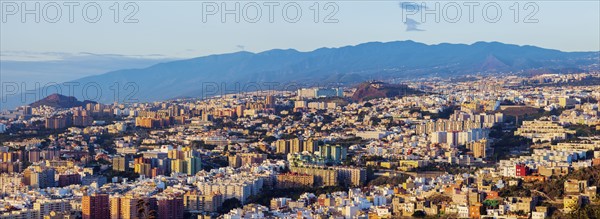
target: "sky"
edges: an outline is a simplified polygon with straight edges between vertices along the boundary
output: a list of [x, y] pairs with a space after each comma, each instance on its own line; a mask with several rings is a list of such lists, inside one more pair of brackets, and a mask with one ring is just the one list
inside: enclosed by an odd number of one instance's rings
[[[1, 5], [0, 40], [1, 61], [27, 61], [58, 60], [77, 55], [95, 54], [108, 55], [120, 55], [151, 59], [174, 58], [186, 58], [241, 51], [258, 52], [276, 48], [308, 51], [323, 47], [337, 47], [375, 41], [411, 40], [428, 44], [449, 43], [462, 43], [469, 44], [479, 41], [495, 41], [520, 45], [532, 45], [566, 51], [600, 51], [600, 1], [503, 1], [471, 2], [431, 1], [412, 2], [384, 1], [289, 1], [285, 2], [263, 1], [156, 1], [152, 0], [132, 2], [107, 0], [79, 2], [45, 1], [3, 1]], [[36, 14], [40, 18], [39, 22], [34, 21]], [[34, 10], [37, 2], [39, 10]], [[234, 9], [239, 3], [239, 11]], [[297, 10], [302, 14], [298, 18]], [[234, 19], [239, 16], [239, 23]], [[26, 14], [26, 10], [34, 11]], [[61, 16], [56, 16], [59, 10]]]
[[213, 1], [179, 0], [168, 1], [154, 0], [134, 1], [100, 0], [75, 1], [34, 0], [24, 1], [0, 0], [0, 94], [5, 93], [6, 83], [18, 84], [20, 92], [49, 84], [65, 82], [121, 69], [142, 68], [161, 62], [211, 55], [243, 51], [260, 52], [275, 49], [295, 49], [301, 51], [310, 51], [324, 47], [339, 47], [377, 41], [382, 42], [409, 40], [428, 44], [451, 43], [471, 44], [480, 41], [492, 41], [520, 45], [530, 45], [565, 51], [600, 51], [600, 0], [572, 1], [517, 1], [513, 0], [491, 1], [419, 1], [413, 2], [348, 0], [344, 1], [312, 0], [290, 1]]

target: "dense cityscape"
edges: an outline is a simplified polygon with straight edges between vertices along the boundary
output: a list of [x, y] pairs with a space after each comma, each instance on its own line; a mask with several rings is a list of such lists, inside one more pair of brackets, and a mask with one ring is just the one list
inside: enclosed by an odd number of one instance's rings
[[103, 104], [54, 94], [42, 100], [0, 113], [0, 218], [81, 218], [85, 219], [172, 218], [450, 218], [600, 218], [600, 116], [598, 102], [600, 98], [600, 72], [574, 74], [494, 74], [457, 77], [365, 82], [347, 86], [306, 87], [295, 90], [265, 90], [221, 95], [207, 98], [184, 98], [165, 101]]

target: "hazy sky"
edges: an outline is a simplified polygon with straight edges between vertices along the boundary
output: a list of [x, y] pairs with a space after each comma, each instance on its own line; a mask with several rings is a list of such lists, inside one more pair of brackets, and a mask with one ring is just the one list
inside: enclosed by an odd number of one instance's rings
[[[115, 54], [144, 57], [173, 57], [182, 58], [239, 51], [243, 50], [257, 52], [277, 48], [291, 48], [307, 51], [322, 47], [336, 47], [374, 41], [412, 40], [429, 44], [444, 43], [472, 43], [478, 41], [494, 41], [522, 45], [531, 45], [568, 51], [600, 51], [600, 1], [547, 1], [527, 3], [520, 0], [517, 8], [515, 1], [479, 2], [472, 10], [473, 23], [469, 21], [470, 11], [468, 6], [478, 2], [419, 1], [415, 4], [424, 3], [427, 9], [440, 16], [439, 22], [435, 22], [435, 15], [428, 13], [423, 21], [422, 11], [412, 10], [418, 7], [402, 7], [399, 1], [339, 1], [329, 4], [325, 1], [319, 1], [319, 15], [315, 14], [315, 1], [277, 2], [254, 1], [237, 1], [240, 5], [240, 23], [235, 22], [234, 14], [225, 15], [226, 20], [222, 23], [223, 6], [234, 9], [236, 1], [219, 2], [197, 1], [143, 1], [128, 5], [120, 0], [119, 15], [115, 16], [114, 1], [98, 1], [96, 5], [87, 5], [87, 15], [83, 10], [85, 2], [73, 7], [73, 23], [69, 22], [69, 7], [73, 2], [38, 1], [40, 22], [35, 22], [33, 14], [23, 15], [23, 6], [30, 10], [35, 8], [34, 2], [3, 1], [0, 32], [2, 60], [21, 60], [52, 59], [67, 54], [91, 53], [100, 54]], [[138, 23], [122, 23], [127, 14], [138, 10], [130, 20]], [[94, 6], [102, 8], [101, 16], [97, 20]], [[295, 21], [297, 5], [301, 11], [301, 17]], [[495, 20], [497, 8], [501, 9], [501, 16]], [[56, 17], [57, 5], [61, 12], [61, 17]], [[261, 12], [260, 18], [256, 17], [257, 5]], [[274, 5], [272, 16], [268, 5]], [[483, 9], [487, 3], [487, 15]], [[288, 3], [286, 12], [282, 9]], [[323, 23], [328, 18], [331, 23]], [[27, 19], [23, 23], [22, 15]], [[460, 10], [460, 17], [455, 16]], [[113, 21], [116, 16], [119, 22]]]

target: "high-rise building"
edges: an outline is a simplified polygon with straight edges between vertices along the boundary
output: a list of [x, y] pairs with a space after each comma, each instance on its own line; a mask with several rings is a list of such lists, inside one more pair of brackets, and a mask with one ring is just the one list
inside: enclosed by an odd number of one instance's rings
[[125, 196], [114, 196], [110, 198], [110, 211], [111, 219], [117, 219], [140, 218], [147, 218], [154, 213], [156, 218], [155, 212], [157, 209], [157, 203], [156, 198], [152, 197], [135, 197], [131, 195], [127, 195]]
[[41, 157], [41, 150], [37, 148], [35, 148], [28, 151], [28, 157], [27, 157], [29, 162], [34, 163], [39, 162]]
[[343, 97], [343, 89], [339, 88], [319, 88], [315, 90], [315, 93], [316, 97]]
[[343, 97], [343, 89], [339, 88], [304, 88], [298, 90], [297, 95], [300, 99], [310, 98], [323, 97]]
[[14, 161], [10, 162], [0, 162], [0, 173], [17, 173], [22, 172], [23, 167], [23, 163], [20, 161]]
[[134, 172], [144, 176], [149, 177], [152, 175], [152, 168], [151, 164], [147, 163], [137, 163], [135, 164], [134, 165]]
[[312, 175], [304, 174], [289, 173], [285, 174], [279, 174], [276, 176], [277, 182], [276, 187], [279, 188], [287, 188], [308, 187], [312, 187], [314, 184], [314, 178], [316, 178]]
[[30, 189], [25, 186], [23, 186], [23, 179], [22, 175], [14, 173], [9, 174], [3, 173], [4, 174], [0, 174], [0, 195], [12, 194], [16, 194], [18, 192], [25, 192]]
[[121, 219], [121, 196], [112, 196], [109, 198], [110, 212], [110, 219]]
[[518, 177], [523, 177], [528, 175], [529, 169], [525, 164], [517, 164], [515, 167], [515, 176]]
[[302, 88], [304, 89], [299, 89], [297, 92], [297, 96], [302, 99], [305, 98], [315, 98], [316, 96], [316, 94], [315, 89], [310, 89]]
[[337, 171], [333, 170], [333, 169], [321, 167], [290, 167], [291, 172], [302, 174], [310, 175], [314, 176], [314, 185], [317, 186], [338, 186], [339, 184]]
[[177, 159], [183, 159], [185, 158], [185, 154], [184, 151], [180, 150], [169, 150], [167, 153], [167, 157], [174, 160]]
[[446, 142], [448, 146], [454, 146], [458, 145], [458, 132], [456, 131], [452, 131], [450, 132], [446, 132], [447, 134], [446, 138]]
[[252, 153], [238, 153], [234, 155], [231, 155], [228, 157], [230, 166], [236, 168], [247, 165], [248, 164], [257, 164], [261, 163], [268, 158], [266, 154]]
[[55, 117], [46, 118], [45, 123], [45, 127], [48, 129], [62, 129], [67, 127], [70, 121], [65, 117], [63, 116], [53, 116]]
[[266, 95], [265, 101], [265, 105], [266, 103], [267, 107], [271, 108], [275, 106], [275, 100], [274, 96], [270, 95], [268, 95], [267, 97]]
[[311, 138], [304, 140], [303, 143], [303, 147], [304, 151], [307, 151], [312, 153], [316, 151], [318, 147], [318, 141]]
[[185, 162], [187, 166], [186, 169], [188, 175], [194, 175], [198, 172], [202, 170], [202, 165], [201, 158], [193, 156], [194, 157], [189, 157], [185, 159]]
[[158, 198], [157, 202], [158, 212], [158, 218], [165, 219], [182, 219], [183, 217], [184, 206], [183, 199], [180, 197], [161, 197], [163, 198]]
[[298, 138], [294, 138], [294, 139], [287, 140], [291, 143], [289, 143], [290, 147], [290, 153], [300, 153], [304, 151], [303, 145], [303, 141]]
[[184, 196], [184, 202], [185, 210], [188, 211], [211, 212], [216, 212], [223, 202], [223, 196], [219, 193], [201, 194], [199, 191], [193, 190], [187, 192]]
[[242, 178], [230, 179], [216, 179], [209, 182], [198, 182], [197, 184], [198, 188], [202, 194], [210, 194], [217, 193], [222, 194], [224, 200], [232, 198], [236, 198], [242, 202], [242, 203], [246, 203], [248, 198], [252, 195], [258, 195], [263, 187], [264, 179], [260, 177], [240, 177]]
[[242, 166], [241, 161], [241, 156], [237, 154], [233, 154], [235, 155], [230, 155], [228, 156], [228, 160], [229, 166], [234, 168], [238, 168]]
[[56, 160], [61, 156], [60, 151], [60, 149], [56, 147], [48, 147], [50, 148], [46, 148], [40, 151], [40, 157], [45, 160], [47, 161]]
[[565, 97], [559, 97], [558, 99], [558, 103], [561, 107], [574, 106], [577, 102], [576, 100], [567, 96], [563, 96]]
[[366, 181], [366, 171], [364, 168], [342, 167], [311, 166], [294, 166], [290, 167], [290, 172], [296, 173], [310, 175], [314, 176], [314, 186], [336, 186], [340, 185], [351, 186], [362, 186]]
[[188, 166], [185, 160], [181, 159], [171, 160], [171, 171], [175, 173], [183, 173], [187, 174], [188, 172], [187, 168]]
[[23, 114], [26, 115], [31, 115], [32, 113], [32, 107], [30, 106], [23, 106]]
[[36, 210], [40, 211], [41, 216], [42, 215], [50, 215], [51, 212], [59, 213], [63, 213], [70, 212], [71, 210], [71, 205], [69, 200], [63, 199], [39, 199], [35, 201], [33, 205], [33, 209]]
[[170, 117], [166, 116], [168, 117], [158, 117], [160, 118], [152, 117], [136, 117], [136, 127], [140, 127], [152, 129], [153, 128], [160, 128], [167, 127], [175, 123], [174, 118], [175, 117]]
[[342, 185], [349, 186], [357, 187], [362, 186], [366, 183], [367, 176], [366, 169], [362, 168], [344, 167], [334, 167], [332, 168], [339, 172], [338, 173], [339, 180]]
[[286, 140], [282, 139], [275, 141], [276, 147], [276, 153], [281, 154], [288, 154], [290, 151], [290, 142]]
[[83, 127], [87, 126], [91, 126], [93, 123], [93, 118], [90, 116], [76, 116], [74, 115], [72, 119], [73, 125], [76, 126]]
[[115, 156], [112, 160], [112, 167], [114, 171], [127, 171], [129, 168], [129, 161], [128, 157], [119, 156]]
[[106, 194], [98, 194], [97, 193], [90, 195], [86, 195], [82, 197], [82, 219], [109, 219], [110, 215], [109, 196]]
[[301, 153], [305, 151], [314, 152], [316, 144], [316, 142], [311, 139], [308, 143], [298, 138], [294, 138], [286, 140], [282, 139], [278, 140], [275, 143], [276, 149], [276, 153], [284, 154], [293, 153]]
[[474, 142], [469, 145], [471, 151], [472, 150], [473, 152], [473, 156], [477, 158], [485, 158], [487, 157], [486, 150], [488, 147], [488, 140], [484, 138], [485, 139], [479, 140], [481, 141]]
[[51, 168], [46, 168], [35, 166], [36, 167], [31, 167], [22, 172], [24, 177], [23, 183], [30, 186], [34, 188], [44, 188], [57, 186], [55, 184], [55, 175], [56, 171]]
[[347, 157], [347, 148], [343, 146], [339, 145], [330, 145], [326, 144], [328, 145], [323, 145], [319, 146], [319, 152], [321, 157], [326, 160], [330, 162], [338, 163], [345, 160]]
[[244, 116], [245, 106], [243, 105], [240, 105], [236, 106], [236, 111], [235, 109], [236, 114], [238, 117], [242, 117]]
[[20, 151], [12, 151], [2, 152], [1, 155], [0, 160], [1, 158], [3, 162], [15, 162], [19, 160], [23, 161], [24, 159], [23, 154], [24, 154], [22, 150], [18, 150]]
[[58, 180], [58, 186], [61, 187], [77, 184], [80, 184], [81, 182], [81, 175], [76, 173], [71, 173], [73, 174], [60, 174]]
[[531, 139], [535, 142], [549, 141], [566, 139], [568, 136], [568, 134], [575, 134], [575, 131], [565, 128], [558, 123], [553, 121], [547, 121], [535, 120], [533, 121], [523, 121], [523, 124], [513, 133], [516, 135]]

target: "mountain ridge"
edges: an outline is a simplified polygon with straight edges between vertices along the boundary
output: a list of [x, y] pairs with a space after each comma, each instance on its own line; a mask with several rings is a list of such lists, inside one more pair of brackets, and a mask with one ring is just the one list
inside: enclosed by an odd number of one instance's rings
[[[493, 42], [478, 42], [471, 44], [459, 44], [443, 43], [431, 45], [412, 41], [395, 41], [391, 42], [371, 42], [335, 48], [320, 48], [310, 51], [300, 51], [293, 49], [274, 49], [256, 53], [242, 51], [233, 53], [219, 54], [174, 61], [159, 63], [146, 68], [119, 70], [86, 77], [72, 81], [83, 85], [94, 83], [102, 87], [103, 96], [93, 101], [108, 103], [113, 102], [127, 102], [125, 94], [114, 98], [109, 87], [117, 83], [121, 86], [121, 93], [132, 94], [136, 97], [128, 101], [152, 101], [169, 99], [180, 96], [197, 97], [204, 97], [234, 92], [254, 91], [243, 87], [256, 83], [270, 82], [283, 84], [296, 83], [296, 87], [350, 84], [363, 81], [435, 76], [458, 76], [474, 73], [495, 73], [550, 70], [560, 72], [585, 71], [581, 68], [598, 62], [598, 52], [565, 52], [533, 46], [523, 46]], [[125, 84], [135, 84], [135, 92], [125, 89]], [[217, 85], [218, 92], [207, 90], [207, 85]], [[76, 93], [78, 98], [82, 99], [83, 95]], [[267, 89], [264, 86], [256, 89]]]

